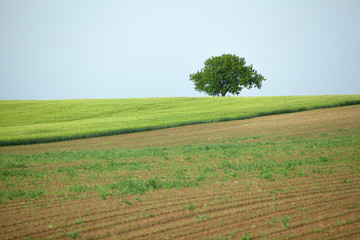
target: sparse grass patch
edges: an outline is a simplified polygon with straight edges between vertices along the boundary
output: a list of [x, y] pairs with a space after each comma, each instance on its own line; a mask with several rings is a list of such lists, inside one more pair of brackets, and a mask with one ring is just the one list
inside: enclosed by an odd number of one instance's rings
[[43, 190], [37, 189], [39, 190], [30, 190], [26, 191], [22, 190], [12, 190], [8, 191], [4, 190], [0, 190], [0, 202], [6, 202], [6, 200], [23, 199], [29, 199], [38, 198], [44, 196], [45, 192]]
[[91, 188], [89, 186], [85, 185], [78, 185], [76, 186], [70, 186], [69, 189], [70, 192], [87, 192], [91, 190]]
[[76, 231], [74, 232], [72, 232], [64, 233], [65, 238], [66, 237], [68, 237], [72, 239], [76, 239], [80, 237], [80, 234]]
[[242, 234], [241, 240], [252, 240], [253, 239], [253, 235], [251, 234], [244, 234], [243, 236]]
[[195, 207], [191, 202], [190, 204], [186, 204], [185, 207], [186, 210], [194, 210], [195, 208]]
[[325, 233], [328, 231], [323, 229], [325, 228], [321, 227], [314, 230], [315, 233]]
[[282, 226], [286, 229], [290, 228], [289, 227], [288, 222], [289, 224], [290, 219], [289, 216], [282, 216], [281, 219]]
[[346, 219], [345, 223], [347, 224], [351, 224], [357, 221], [357, 219], [355, 216], [354, 218], [348, 219]]
[[206, 221], [210, 219], [208, 215], [204, 214], [205, 215], [198, 215], [194, 220], [194, 222], [197, 222]]

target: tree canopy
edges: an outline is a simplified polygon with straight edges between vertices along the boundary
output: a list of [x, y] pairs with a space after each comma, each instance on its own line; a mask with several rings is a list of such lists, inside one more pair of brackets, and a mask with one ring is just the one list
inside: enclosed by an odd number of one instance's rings
[[206, 60], [202, 69], [193, 74], [190, 74], [190, 81], [193, 81], [195, 86], [195, 90], [206, 93], [211, 96], [224, 96], [228, 93], [238, 95], [244, 87], [245, 88], [250, 89], [254, 87], [261, 88], [262, 84], [266, 79], [253, 68], [253, 65], [245, 66], [246, 62], [245, 59], [231, 54], [222, 54], [224, 55], [212, 57]]

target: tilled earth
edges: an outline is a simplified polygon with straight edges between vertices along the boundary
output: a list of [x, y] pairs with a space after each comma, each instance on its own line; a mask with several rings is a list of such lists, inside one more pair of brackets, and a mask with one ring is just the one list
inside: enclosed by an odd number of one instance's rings
[[[105, 201], [96, 193], [79, 193], [71, 199], [48, 195], [30, 200], [16, 199], [3, 203], [0, 207], [0, 239], [7, 239], [141, 239], [360, 239], [360, 164], [351, 167], [345, 162], [318, 167], [319, 175], [315, 172], [306, 176], [285, 178], [281, 181], [272, 181], [260, 178], [254, 173], [243, 174], [226, 181], [216, 179], [208, 184], [192, 187], [154, 190], [142, 195], [130, 195], [108, 196]], [[298, 113], [264, 117], [246, 120], [181, 127], [156, 131], [107, 137], [37, 145], [5, 147], [0, 148], [1, 153], [24, 153], [100, 149], [125, 149], [151, 147], [162, 147], [217, 142], [225, 139], [240, 138], [244, 141], [286, 141], [294, 136], [303, 136], [310, 139], [312, 135], [326, 134], [336, 138], [336, 133], [349, 129], [358, 131], [360, 127], [360, 106], [348, 106], [346, 107], [316, 110]], [[351, 146], [347, 151], [355, 153], [354, 158], [359, 159], [359, 146]], [[50, 188], [62, 187], [68, 183], [62, 181], [52, 182]], [[262, 136], [259, 140], [255, 136]]]
[[[76, 237], [87, 239], [181, 239], [219, 238], [238, 239], [244, 236], [262, 239], [338, 239], [342, 238], [357, 239], [360, 235], [360, 211], [359, 207], [360, 199], [360, 192], [358, 184], [360, 180], [359, 174], [348, 174], [344, 172], [342, 176], [324, 175], [320, 178], [291, 179], [286, 182], [279, 182], [269, 185], [265, 180], [252, 180], [252, 176], [245, 176], [243, 180], [224, 183], [215, 183], [205, 187], [155, 191], [142, 196], [110, 197], [105, 200], [89, 195], [79, 200], [41, 199], [30, 202], [15, 201], [6, 206], [2, 206], [0, 211], [2, 223], [0, 230], [1, 236], [10, 239], [29, 239]], [[343, 182], [344, 177], [351, 179], [351, 182]]]

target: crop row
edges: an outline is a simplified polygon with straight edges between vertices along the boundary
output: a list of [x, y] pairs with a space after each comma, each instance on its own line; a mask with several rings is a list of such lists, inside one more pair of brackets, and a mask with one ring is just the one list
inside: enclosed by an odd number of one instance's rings
[[[24, 236], [40, 237], [55, 234], [60, 230], [66, 229], [70, 232], [74, 231], [83, 237], [97, 235], [103, 237], [109, 236], [110, 232], [103, 230], [117, 227], [116, 232], [110, 231], [118, 235], [135, 236], [139, 237], [158, 234], [162, 234], [161, 229], [166, 229], [168, 235], [172, 232], [185, 235], [197, 233], [202, 235], [207, 228], [217, 232], [223, 232], [224, 228], [229, 229], [239, 229], [244, 228], [243, 231], [259, 232], [249, 222], [262, 222], [257, 227], [261, 229], [265, 227], [276, 227], [275, 230], [287, 229], [286, 225], [281, 218], [287, 215], [291, 220], [288, 224], [293, 228], [314, 223], [314, 220], [301, 220], [298, 224], [296, 218], [303, 216], [312, 219], [311, 214], [321, 216], [324, 211], [327, 215], [323, 220], [341, 214], [354, 216], [359, 210], [356, 204], [359, 200], [359, 191], [354, 183], [359, 181], [358, 175], [354, 175], [353, 183], [343, 182], [343, 176], [349, 176], [345, 171], [342, 176], [335, 178], [330, 174], [320, 177], [313, 188], [304, 191], [301, 179], [293, 179], [288, 183], [276, 182], [269, 188], [269, 181], [255, 181], [246, 188], [239, 183], [230, 182], [223, 185], [212, 184], [211, 186], [200, 188], [196, 191], [184, 190], [173, 192], [168, 190], [131, 198], [123, 197], [111, 197], [105, 201], [97, 199], [77, 200], [68, 201], [58, 206], [57, 202], [48, 202], [50, 209], [44, 207], [28, 212], [33, 219], [25, 218], [21, 222], [21, 215], [9, 209], [18, 220], [10, 218], [6, 221], [16, 224], [11, 227], [5, 224], [2, 231], [6, 228], [8, 236], [12, 236], [27, 225], [31, 226], [31, 232]], [[275, 234], [277, 233], [263, 230], [267, 234]], [[350, 221], [358, 221], [358, 219], [346, 218]], [[333, 185], [326, 184], [331, 178]], [[149, 228], [153, 230], [142, 232]], [[249, 230], [243, 227], [250, 226]], [[17, 210], [23, 212], [24, 208]], [[314, 180], [308, 179], [309, 183]], [[47, 224], [37, 224], [42, 222]]]

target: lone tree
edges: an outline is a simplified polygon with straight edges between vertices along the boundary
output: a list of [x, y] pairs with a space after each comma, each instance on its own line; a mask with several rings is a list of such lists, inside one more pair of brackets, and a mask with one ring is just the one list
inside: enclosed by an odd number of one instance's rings
[[190, 80], [194, 82], [195, 90], [206, 93], [211, 96], [224, 96], [228, 93], [238, 95], [244, 87], [245, 88], [250, 89], [254, 87], [261, 88], [262, 84], [266, 79], [255, 70], [252, 65], [248, 66], [245, 66], [246, 63], [244, 58], [239, 58], [238, 56], [229, 54], [222, 54], [224, 55], [209, 58], [204, 63], [204, 68], [194, 74], [190, 74]]

